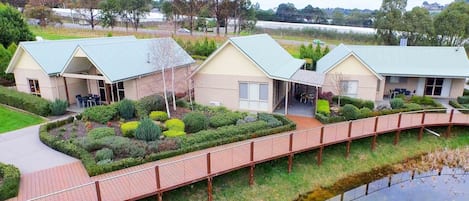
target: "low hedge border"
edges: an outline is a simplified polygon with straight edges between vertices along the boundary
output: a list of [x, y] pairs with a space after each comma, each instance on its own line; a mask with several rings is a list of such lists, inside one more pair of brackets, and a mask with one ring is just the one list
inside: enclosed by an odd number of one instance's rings
[[[435, 110], [437, 111], [432, 111], [430, 112], [442, 113], [446, 112], [446, 108], [444, 107], [432, 107], [432, 108], [412, 109], [405, 108], [401, 109], [388, 110], [374, 111], [372, 112], [368, 115], [361, 115], [356, 119], [360, 119], [378, 116], [393, 114], [405, 112], [414, 112], [426, 110]], [[341, 122], [346, 121], [345, 117], [343, 116], [327, 116], [323, 114], [319, 113], [316, 113], [315, 118], [321, 122], [321, 123], [326, 124]]]
[[27, 111], [45, 117], [50, 114], [49, 104], [50, 106], [51, 102], [45, 99], [27, 93], [21, 92], [16, 91], [2, 86], [0, 86], [0, 103], [7, 105]]
[[454, 100], [450, 100], [449, 102], [449, 106], [450, 105], [460, 112], [466, 114], [468, 114], [469, 112], [469, 110], [462, 110], [465, 109], [469, 109], [467, 108], [466, 108], [462, 105], [458, 103], [458, 102]]
[[0, 200], [6, 200], [10, 198], [16, 197], [18, 195], [20, 180], [20, 173], [19, 169], [12, 165], [8, 165], [6, 164], [0, 163], [0, 177], [4, 178], [3, 179], [3, 183], [0, 186]]
[[[271, 128], [269, 127], [251, 132], [225, 136], [221, 139], [216, 139], [209, 141], [198, 142], [189, 146], [183, 146], [181, 142], [181, 148], [177, 150], [168, 151], [150, 154], [142, 158], [127, 158], [117, 161], [105, 164], [98, 165], [92, 154], [86, 151], [85, 149], [74, 144], [69, 140], [64, 140], [52, 135], [47, 131], [73, 122], [74, 116], [61, 121], [52, 122], [40, 127], [40, 139], [43, 143], [56, 150], [79, 159], [81, 160], [89, 175], [93, 176], [137, 165], [183, 154], [208, 148], [216, 146], [254, 138], [279, 133], [296, 129], [296, 124], [282, 115], [272, 115], [284, 124], [282, 126]], [[81, 118], [79, 115], [77, 119]]]

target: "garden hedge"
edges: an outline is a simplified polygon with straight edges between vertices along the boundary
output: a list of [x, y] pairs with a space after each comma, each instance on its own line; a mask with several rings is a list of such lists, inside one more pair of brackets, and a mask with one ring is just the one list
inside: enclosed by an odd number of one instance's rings
[[8, 165], [6, 164], [0, 163], [0, 177], [3, 178], [3, 183], [0, 184], [0, 200], [6, 200], [10, 198], [15, 197], [18, 195], [20, 180], [20, 173], [19, 169], [12, 165]]
[[[183, 154], [216, 146], [263, 136], [279, 133], [296, 129], [296, 124], [290, 120], [283, 116], [274, 114], [273, 116], [280, 121], [283, 125], [278, 127], [255, 130], [248, 124], [243, 130], [250, 131], [254, 130], [253, 132], [241, 133], [217, 133], [217, 135], [222, 137], [220, 138], [204, 136], [197, 137], [197, 134], [193, 134], [193, 138], [186, 139], [186, 141], [180, 143], [184, 144], [180, 149], [155, 153], [143, 157], [131, 158], [126, 158], [98, 165], [97, 162], [92, 154], [81, 147], [74, 144], [69, 140], [63, 140], [50, 134], [49, 130], [68, 124], [73, 122], [74, 118], [72, 117], [59, 121], [49, 123], [40, 127], [40, 139], [43, 143], [56, 150], [81, 160], [87, 171], [90, 176], [93, 176], [137, 165]], [[189, 141], [198, 142], [198, 143], [187, 146]], [[77, 120], [81, 118], [81, 116], [77, 116]], [[201, 140], [202, 138], [207, 139], [206, 141]], [[232, 131], [232, 129], [227, 129], [228, 131]], [[186, 135], [179, 138], [187, 137]]]
[[329, 115], [331, 113], [330, 108], [329, 102], [328, 100], [318, 99], [317, 102], [317, 112], [320, 113], [324, 114], [325, 115]]
[[0, 103], [8, 105], [17, 108], [42, 116], [48, 116], [50, 113], [49, 104], [50, 106], [51, 102], [47, 100], [37, 96], [22, 92], [6, 88], [7, 87], [0, 86]]

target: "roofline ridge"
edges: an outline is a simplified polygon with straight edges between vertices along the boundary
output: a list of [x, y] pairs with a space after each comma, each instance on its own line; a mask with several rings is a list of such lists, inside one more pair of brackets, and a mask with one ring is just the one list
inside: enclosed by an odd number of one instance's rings
[[21, 41], [20, 44], [34, 44], [51, 43], [67, 42], [80, 41], [96, 40], [109, 39], [126, 38], [130, 38], [132, 37], [136, 39], [137, 38], [133, 35], [128, 35], [130, 36], [121, 36], [105, 37], [101, 37], [83, 38], [68, 39], [54, 40], [50, 40], [32, 41]]
[[250, 38], [264, 36], [270, 36], [270, 35], [266, 33], [261, 33], [263, 34], [256, 34], [244, 36], [240, 36], [230, 37], [229, 40], [233, 39], [242, 38]]

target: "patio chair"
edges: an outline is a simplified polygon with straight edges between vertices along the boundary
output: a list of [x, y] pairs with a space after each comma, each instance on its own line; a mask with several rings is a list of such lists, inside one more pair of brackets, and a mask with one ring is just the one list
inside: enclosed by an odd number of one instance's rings
[[92, 96], [94, 97], [95, 103], [97, 105], [101, 105], [100, 97], [101, 96], [97, 95]]
[[76, 103], [78, 108], [81, 108], [82, 106], [82, 100], [83, 102], [82, 98], [83, 99], [81, 95], [76, 95]]
[[300, 102], [303, 103], [307, 103], [308, 99], [308, 95], [305, 93], [301, 93], [300, 96]]

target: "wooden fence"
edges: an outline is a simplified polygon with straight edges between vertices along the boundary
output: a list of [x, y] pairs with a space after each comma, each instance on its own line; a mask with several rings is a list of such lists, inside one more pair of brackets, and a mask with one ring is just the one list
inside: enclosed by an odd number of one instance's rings
[[254, 180], [254, 170], [256, 164], [288, 156], [288, 171], [291, 172], [294, 154], [304, 152], [309, 150], [318, 149], [317, 160], [319, 166], [321, 164], [323, 150], [325, 146], [346, 142], [346, 157], [350, 154], [351, 141], [372, 136], [371, 149], [375, 149], [378, 134], [395, 132], [395, 138], [394, 143], [398, 145], [400, 132], [408, 129], [419, 128], [418, 140], [422, 138], [424, 128], [430, 126], [448, 126], [444, 137], [449, 137], [452, 125], [469, 125], [469, 115], [457, 113], [456, 115], [453, 109], [450, 113], [435, 113], [436, 111], [421, 111], [417, 113], [402, 113], [369, 118], [352, 121], [331, 124], [307, 130], [299, 130], [253, 139], [223, 147], [217, 150], [195, 155], [189, 154], [181, 159], [167, 162], [143, 169], [116, 176], [103, 179], [90, 183], [31, 199], [35, 201], [41, 200], [87, 200], [92, 201], [135, 200], [157, 194], [158, 200], [162, 200], [164, 192], [199, 181], [207, 180], [208, 201], [212, 201], [212, 181], [213, 177], [242, 168], [249, 167], [249, 183], [252, 184]]

